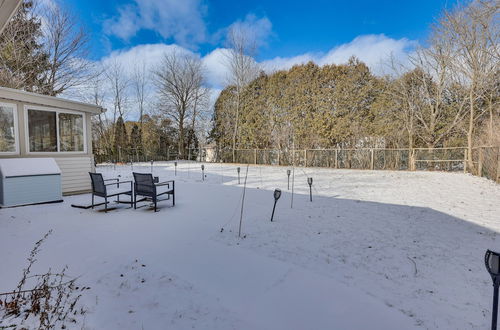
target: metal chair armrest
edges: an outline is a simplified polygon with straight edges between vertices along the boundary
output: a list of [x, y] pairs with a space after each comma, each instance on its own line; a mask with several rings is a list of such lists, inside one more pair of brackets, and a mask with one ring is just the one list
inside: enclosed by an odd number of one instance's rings
[[166, 185], [169, 186], [171, 182], [172, 184], [174, 181], [175, 180], [170, 180], [168, 181], [160, 182], [155, 184], [155, 186], [162, 186]]
[[106, 186], [113, 185], [116, 185], [124, 183], [130, 183], [128, 182], [132, 183], [132, 181], [128, 180], [126, 181], [120, 181], [112, 183], [108, 183], [104, 185]]

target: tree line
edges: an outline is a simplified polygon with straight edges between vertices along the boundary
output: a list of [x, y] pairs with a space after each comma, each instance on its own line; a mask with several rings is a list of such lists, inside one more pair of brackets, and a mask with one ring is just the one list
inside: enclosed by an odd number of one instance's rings
[[225, 65], [228, 72], [226, 84], [214, 105], [210, 105], [210, 90], [206, 87], [205, 70], [199, 57], [189, 52], [178, 50], [165, 53], [159, 63], [151, 67], [139, 59], [131, 69], [116, 60], [109, 60], [104, 63], [87, 60], [89, 52], [89, 32], [68, 8], [59, 5], [40, 8], [36, 1], [24, 0], [20, 9], [0, 35], [0, 85], [54, 96], [71, 93], [87, 102], [107, 108], [107, 112], [93, 118], [92, 128], [95, 154], [102, 160], [125, 160], [163, 157], [174, 152], [178, 158], [187, 158], [190, 149], [214, 142], [220, 151], [228, 151], [235, 159], [235, 150], [241, 148], [269, 148], [285, 150], [310, 148], [417, 147], [468, 146], [470, 161], [473, 146], [500, 144], [499, 94], [500, 90], [499, 51], [500, 39], [498, 0], [480, 0], [459, 4], [451, 10], [445, 10], [433, 25], [428, 41], [410, 54], [409, 60], [402, 63], [390, 58], [386, 60], [387, 75], [375, 75], [368, 66], [353, 57], [346, 63], [319, 66], [311, 62], [285, 70], [265, 73], [254, 59], [258, 43], [252, 35], [235, 27], [230, 28], [227, 35]]
[[459, 146], [467, 146], [470, 160], [472, 159], [472, 148], [479, 144], [485, 145], [500, 144], [500, 86], [499, 55], [500, 48], [499, 5], [497, 1], [475, 1], [468, 4], [460, 4], [451, 10], [445, 10], [432, 27], [432, 31], [426, 46], [417, 48], [410, 56], [408, 63], [398, 63], [393, 59], [388, 59], [386, 65], [388, 74], [381, 76], [375, 76], [364, 63], [353, 57], [346, 64], [318, 66], [312, 62], [268, 74], [262, 72], [254, 79], [243, 85], [231, 84], [222, 91], [214, 106], [214, 125], [210, 135], [220, 150], [254, 148], [268, 148], [284, 150], [296, 149], [378, 147], [399, 148]]

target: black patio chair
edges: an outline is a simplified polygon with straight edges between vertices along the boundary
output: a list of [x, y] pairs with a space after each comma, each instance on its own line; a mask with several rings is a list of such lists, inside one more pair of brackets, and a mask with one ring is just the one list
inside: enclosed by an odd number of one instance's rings
[[[119, 178], [103, 179], [102, 173], [95, 173], [89, 172], [91, 180], [92, 186], [92, 210], [95, 206], [102, 205], [102, 203], [98, 204], [94, 204], [94, 197], [97, 196], [104, 198], [105, 212], [109, 211], [107, 205], [108, 203], [108, 198], [112, 197], [117, 196], [117, 203], [123, 203], [132, 204], [132, 181], [119, 181]], [[119, 195], [130, 195], [130, 202], [119, 201]], [[116, 188], [108, 189], [108, 186], [112, 186], [116, 186]], [[130, 187], [124, 185], [126, 183], [130, 183]], [[105, 183], [108, 181], [115, 181], [110, 183]]]
[[[171, 180], [157, 183], [156, 184], [152, 174], [146, 173], [139, 173], [133, 172], [134, 180], [134, 210], [137, 206], [137, 202], [141, 202], [150, 199], [154, 204], [154, 211], [157, 212], [157, 201], [162, 201], [157, 198], [163, 195], [168, 195], [167, 201], [172, 195], [172, 202], [175, 207], [175, 181]], [[141, 196], [145, 198], [138, 201], [136, 196]], [[166, 190], [163, 190], [165, 186]]]

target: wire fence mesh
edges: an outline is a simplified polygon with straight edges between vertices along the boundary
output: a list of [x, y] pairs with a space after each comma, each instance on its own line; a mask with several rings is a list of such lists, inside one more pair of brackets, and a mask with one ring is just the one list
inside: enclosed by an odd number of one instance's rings
[[[205, 162], [238, 163], [244, 164], [319, 167], [342, 169], [389, 170], [447, 171], [461, 171], [488, 178], [500, 183], [500, 147], [473, 147], [469, 160], [469, 152], [466, 147], [397, 149], [383, 148], [333, 149], [312, 149], [298, 150], [286, 149], [282, 150], [274, 149], [235, 149], [237, 150], [210, 148], [188, 149], [183, 159], [192, 161]], [[177, 152], [170, 152], [166, 155], [144, 156], [132, 153], [118, 160], [105, 155], [95, 155], [96, 163], [122, 163], [154, 161], [171, 161], [179, 159]]]

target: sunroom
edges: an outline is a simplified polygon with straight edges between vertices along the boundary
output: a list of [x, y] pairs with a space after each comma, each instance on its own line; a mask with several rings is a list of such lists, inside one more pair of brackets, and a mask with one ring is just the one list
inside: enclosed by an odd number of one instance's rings
[[[90, 191], [89, 172], [94, 170], [91, 133], [91, 116], [102, 113], [105, 109], [94, 105], [12, 89], [0, 87], [0, 158], [54, 158], [61, 171], [62, 191], [65, 195]], [[33, 165], [33, 160], [27, 163]]]

